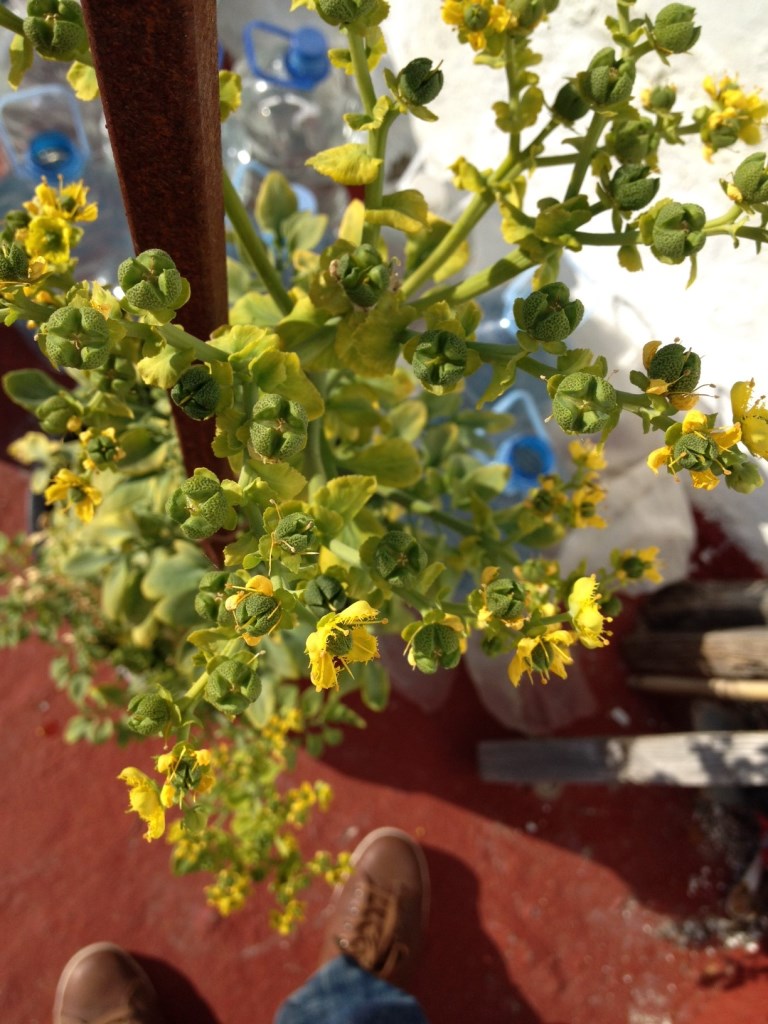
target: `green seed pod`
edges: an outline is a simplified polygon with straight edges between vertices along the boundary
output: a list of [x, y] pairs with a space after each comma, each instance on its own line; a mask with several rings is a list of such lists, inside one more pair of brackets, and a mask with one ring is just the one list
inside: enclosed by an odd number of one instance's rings
[[330, 612], [337, 613], [343, 610], [349, 603], [346, 592], [341, 582], [334, 577], [325, 574], [321, 574], [308, 582], [304, 590], [303, 599], [304, 604], [317, 619]]
[[249, 434], [251, 447], [254, 455], [266, 462], [278, 462], [290, 458], [304, 449], [307, 441], [307, 413], [302, 405], [275, 394], [267, 394], [262, 396], [253, 408]]
[[672, 343], [658, 348], [649, 362], [648, 373], [651, 378], [665, 380], [669, 385], [668, 393], [677, 393], [688, 394], [695, 390], [699, 382], [701, 370], [701, 359], [696, 353], [685, 349], [680, 343]]
[[461, 637], [457, 631], [441, 623], [430, 623], [422, 626], [414, 635], [408, 660], [420, 671], [426, 674], [432, 674], [442, 668], [449, 669], [456, 667], [461, 659]]
[[84, 412], [82, 406], [65, 391], [46, 399], [38, 405], [35, 413], [38, 418], [41, 429], [46, 433], [52, 436], [61, 436], [71, 431], [70, 424], [74, 421], [78, 421]]
[[210, 622], [218, 621], [221, 616], [223, 605], [224, 587], [230, 576], [229, 572], [214, 570], [203, 575], [198, 585], [198, 592], [195, 597], [194, 604], [195, 611], [200, 617]]
[[725, 478], [726, 485], [738, 493], [749, 494], [764, 484], [763, 477], [756, 465], [750, 460], [746, 458], [739, 460], [735, 465], [729, 466], [729, 473]]
[[332, 630], [327, 637], [325, 644], [327, 651], [335, 657], [343, 657], [347, 655], [352, 651], [353, 645], [353, 640], [349, 630], [339, 627]]
[[695, 13], [695, 8], [679, 3], [673, 3], [664, 7], [658, 14], [653, 24], [653, 37], [655, 42], [663, 51], [671, 53], [682, 53], [691, 49], [698, 39], [701, 33], [701, 28], [692, 24]]
[[295, 512], [282, 518], [273, 532], [273, 536], [280, 546], [292, 553], [304, 552], [308, 550], [310, 546], [314, 524], [314, 520], [302, 512]]
[[482, 31], [487, 25], [490, 19], [490, 11], [488, 7], [480, 3], [475, 3], [467, 2], [463, 8], [463, 14], [464, 22], [468, 29], [473, 32]]
[[670, 465], [675, 470], [681, 468], [696, 471], [704, 471], [717, 461], [719, 450], [715, 442], [694, 432], [682, 434], [673, 447]]
[[80, 369], [94, 369], [105, 365], [110, 353], [108, 324], [102, 314], [92, 307], [65, 306], [54, 311], [41, 329], [40, 335], [46, 355], [54, 365]]
[[352, 22], [358, 15], [358, 4], [353, 0], [316, 0], [315, 6], [318, 14], [328, 24], [336, 26], [345, 26]]
[[281, 611], [279, 602], [275, 597], [256, 593], [252, 593], [237, 605], [234, 613], [236, 622], [241, 631], [253, 637], [263, 636], [271, 630], [280, 619]]
[[126, 301], [135, 309], [156, 312], [166, 309], [175, 310], [187, 299], [187, 290], [183, 279], [170, 255], [161, 249], [150, 249], [144, 251], [137, 256], [123, 261], [118, 268], [118, 281], [124, 292]]
[[496, 617], [503, 620], [516, 619], [525, 613], [525, 591], [519, 582], [509, 578], [497, 578], [488, 584], [485, 590], [487, 609]]
[[128, 709], [131, 714], [127, 721], [128, 727], [144, 737], [161, 733], [164, 727], [171, 721], [172, 715], [171, 707], [168, 701], [159, 694], [155, 693], [135, 697], [129, 702]]
[[590, 108], [572, 82], [567, 82], [559, 91], [552, 106], [553, 112], [564, 121], [572, 123], [586, 115]]
[[122, 456], [122, 450], [116, 435], [113, 439], [110, 433], [102, 432], [96, 432], [84, 444], [84, 453], [97, 469], [103, 470], [113, 466]]
[[413, 354], [412, 367], [415, 375], [427, 390], [442, 393], [453, 388], [463, 379], [467, 361], [467, 346], [462, 338], [448, 330], [428, 330], [422, 334]]
[[199, 467], [171, 496], [166, 503], [166, 514], [179, 525], [182, 533], [190, 540], [200, 540], [211, 536], [223, 527], [229, 515], [229, 506], [220, 482], [213, 472]]
[[23, 247], [14, 242], [9, 244], [4, 242], [0, 248], [0, 281], [26, 281], [28, 272], [28, 257]]
[[[228, 659], [217, 666], [209, 675], [204, 692], [205, 698], [216, 706], [220, 706], [226, 696], [234, 696], [233, 691], [248, 689], [251, 684], [255, 674], [250, 667], [243, 663], [234, 659]], [[243, 711], [249, 701], [243, 700]]]
[[30, 0], [27, 9], [27, 16], [23, 21], [23, 33], [40, 55], [48, 59], [67, 61], [75, 60], [87, 47], [88, 43], [80, 5], [74, 0]]
[[659, 179], [649, 177], [650, 169], [647, 165], [627, 164], [617, 169], [611, 179], [610, 190], [618, 208], [627, 211], [636, 211], [641, 209], [653, 200], [657, 192], [660, 183]]
[[576, 372], [565, 376], [558, 385], [553, 400], [553, 414], [555, 419], [565, 432], [582, 434], [595, 432], [605, 429], [610, 423], [617, 408], [617, 399], [614, 387], [606, 379], [584, 372]]
[[579, 73], [577, 77], [578, 88], [584, 100], [592, 107], [599, 109], [616, 106], [629, 100], [632, 94], [636, 71], [634, 62], [625, 60], [617, 60], [613, 48], [607, 47], [598, 52], [590, 63], [586, 72]]
[[373, 561], [376, 571], [393, 585], [409, 585], [416, 581], [428, 563], [428, 555], [420, 543], [412, 536], [404, 531], [392, 530], [385, 534], [379, 541], [374, 551]]
[[768, 203], [768, 168], [766, 164], [766, 154], [762, 152], [756, 152], [747, 157], [737, 168], [734, 173], [734, 183], [741, 195], [743, 200], [749, 203]]
[[670, 202], [662, 206], [654, 221], [652, 231], [652, 252], [662, 262], [669, 264], [679, 264], [687, 257], [701, 249], [706, 241], [706, 237], [701, 230], [706, 222], [706, 215], [703, 209], [695, 204], [682, 204], [675, 202]]
[[429, 58], [416, 58], [408, 63], [397, 77], [397, 87], [402, 98], [411, 104], [423, 106], [435, 99], [442, 89], [444, 82], [444, 76], [439, 66], [435, 67]]
[[520, 298], [515, 301], [513, 309], [515, 320], [518, 326], [533, 338], [543, 342], [559, 342], [568, 337], [578, 326], [583, 318], [584, 306], [580, 300], [571, 300], [568, 287], [560, 282], [554, 282], [543, 286], [524, 299]]
[[620, 121], [606, 136], [607, 150], [623, 164], [641, 164], [658, 149], [660, 134], [654, 123], [647, 118], [635, 118]]
[[556, 9], [559, 0], [506, 0], [506, 6], [512, 16], [513, 22], [512, 30], [518, 34], [527, 34], [537, 26], [546, 15]]
[[364, 243], [350, 253], [345, 253], [331, 263], [329, 269], [330, 275], [338, 281], [351, 301], [360, 308], [369, 308], [374, 305], [389, 286], [391, 275], [390, 264], [383, 262], [379, 253], [374, 246]]
[[171, 398], [176, 405], [183, 409], [186, 414], [195, 420], [205, 420], [214, 415], [221, 396], [221, 388], [206, 365], [196, 365], [184, 371], [170, 392]]
[[677, 98], [677, 92], [674, 85], [658, 85], [650, 89], [645, 99], [644, 106], [648, 109], [656, 113], [668, 113], [673, 107]]

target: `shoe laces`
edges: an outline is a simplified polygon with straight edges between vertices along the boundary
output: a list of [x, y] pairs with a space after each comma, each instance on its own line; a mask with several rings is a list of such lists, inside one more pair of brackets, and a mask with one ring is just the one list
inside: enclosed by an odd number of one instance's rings
[[397, 937], [396, 932], [399, 919], [399, 901], [397, 893], [376, 885], [369, 880], [363, 879], [355, 886], [337, 942], [341, 952], [353, 958], [364, 969], [384, 978], [391, 974], [400, 959], [409, 954], [408, 946]]

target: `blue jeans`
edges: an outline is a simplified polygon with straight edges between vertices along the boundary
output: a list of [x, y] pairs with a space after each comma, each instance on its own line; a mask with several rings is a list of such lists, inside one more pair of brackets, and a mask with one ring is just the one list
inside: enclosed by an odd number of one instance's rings
[[274, 1024], [429, 1024], [418, 1002], [410, 995], [361, 968], [350, 958], [340, 956], [327, 963], [308, 980], [304, 986], [291, 995], [279, 1009], [274, 1019]]

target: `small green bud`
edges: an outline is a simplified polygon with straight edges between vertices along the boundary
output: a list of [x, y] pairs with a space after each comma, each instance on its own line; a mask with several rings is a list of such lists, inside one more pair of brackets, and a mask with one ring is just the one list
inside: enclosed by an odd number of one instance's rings
[[[622, 611], [623, 605], [621, 600], [617, 595], [612, 595], [601, 601], [599, 605], [600, 612], [606, 617], [616, 619]], [[624, 567], [630, 579], [635, 578], [639, 578], [632, 575], [626, 568], [627, 563], [624, 563]], [[641, 563], [642, 571], [645, 568]]]
[[225, 571], [213, 570], [204, 574], [198, 584], [198, 592], [195, 597], [194, 606], [196, 613], [202, 618], [210, 622], [214, 622], [220, 619], [223, 606], [224, 587], [231, 575]]
[[699, 382], [701, 370], [701, 358], [695, 353], [686, 349], [677, 342], [659, 347], [652, 357], [648, 365], [648, 375], [653, 379], [665, 380], [669, 385], [668, 393], [677, 393], [688, 394], [694, 391]]
[[503, 620], [508, 620], [517, 618], [525, 613], [525, 591], [520, 583], [510, 578], [497, 578], [489, 583], [485, 589], [486, 605], [489, 611], [496, 617]]
[[543, 286], [524, 299], [520, 298], [515, 301], [513, 308], [515, 320], [518, 326], [533, 338], [543, 342], [560, 342], [569, 336], [579, 325], [584, 315], [584, 306], [580, 300], [570, 300], [569, 288], [558, 281]]
[[506, 0], [506, 6], [512, 17], [512, 23], [510, 27], [513, 32], [526, 34], [532, 31], [542, 20], [546, 15], [556, 9], [559, 0]]
[[107, 322], [103, 315], [93, 307], [65, 306], [54, 311], [43, 326], [39, 335], [46, 355], [54, 365], [78, 369], [95, 369], [104, 365], [109, 357], [109, 332]]
[[171, 397], [175, 404], [184, 410], [187, 415], [196, 420], [205, 420], [214, 415], [221, 396], [220, 386], [212, 376], [207, 366], [201, 365], [195, 365], [184, 371], [170, 392]]
[[358, 15], [358, 4], [353, 0], [316, 0], [316, 9], [321, 18], [328, 24], [336, 26], [349, 25]]
[[330, 276], [338, 281], [351, 301], [360, 308], [368, 308], [374, 305], [389, 286], [391, 275], [390, 263], [384, 263], [377, 249], [365, 242], [350, 253], [345, 253], [337, 259], [332, 261], [329, 267]]
[[610, 185], [610, 191], [619, 209], [630, 211], [636, 211], [641, 209], [653, 200], [658, 190], [660, 182], [658, 178], [649, 178], [650, 170], [649, 166], [634, 164], [628, 164], [618, 168], [612, 177]]
[[730, 489], [743, 494], [749, 494], [764, 484], [764, 480], [757, 466], [749, 458], [745, 458], [734, 465], [729, 466], [729, 472], [725, 479], [726, 484]]
[[349, 603], [346, 592], [341, 582], [334, 577], [325, 574], [321, 574], [308, 582], [304, 590], [303, 599], [304, 604], [317, 619], [330, 612], [337, 613], [343, 610]]
[[88, 46], [87, 38], [80, 6], [75, 0], [30, 0], [27, 9], [27, 16], [23, 21], [23, 33], [40, 55], [47, 59], [69, 61], [76, 59]]
[[570, 82], [566, 82], [559, 91], [552, 106], [553, 112], [564, 121], [572, 123], [586, 115], [590, 108], [574, 85]]
[[658, 14], [653, 24], [653, 39], [660, 49], [669, 53], [682, 53], [691, 49], [698, 39], [701, 33], [701, 28], [692, 24], [695, 13], [695, 8], [679, 3], [672, 3], [663, 8]]
[[596, 432], [604, 429], [611, 423], [617, 408], [617, 399], [614, 387], [605, 379], [583, 371], [569, 374], [562, 378], [557, 386], [553, 399], [553, 414], [555, 419], [565, 432], [582, 434]]
[[589, 64], [587, 71], [579, 73], [577, 77], [577, 85], [584, 100], [592, 107], [599, 109], [618, 106], [631, 98], [636, 73], [635, 64], [627, 60], [617, 60], [613, 48], [607, 47], [598, 52]]
[[28, 272], [28, 257], [23, 247], [14, 242], [9, 244], [4, 242], [0, 248], [0, 280], [5, 282], [26, 281]]
[[701, 231], [706, 221], [706, 215], [703, 209], [695, 204], [681, 204], [670, 200], [660, 208], [654, 220], [652, 230], [652, 252], [661, 262], [669, 264], [679, 264], [687, 257], [700, 250], [706, 242], [706, 235]]
[[178, 524], [184, 536], [191, 540], [200, 540], [211, 536], [224, 526], [229, 517], [230, 509], [220, 482], [213, 472], [204, 468], [199, 468], [171, 495], [166, 504], [166, 514]]
[[476, 3], [466, 2], [463, 7], [463, 16], [465, 25], [470, 31], [475, 32], [482, 31], [487, 25], [490, 19], [490, 11], [488, 7], [480, 3]]
[[188, 286], [169, 254], [162, 249], [147, 249], [137, 256], [123, 261], [118, 268], [118, 281], [125, 294], [127, 303], [136, 310], [158, 313], [179, 308], [188, 299]]
[[737, 168], [734, 173], [734, 184], [738, 190], [742, 201], [749, 203], [768, 203], [768, 168], [766, 164], [766, 154], [762, 152], [756, 152], [747, 157]]
[[307, 441], [307, 430], [308, 418], [304, 407], [299, 403], [275, 394], [264, 394], [254, 406], [249, 434], [251, 447], [255, 456], [260, 458], [265, 462], [278, 462], [290, 458], [304, 449]]
[[234, 613], [236, 622], [242, 632], [254, 637], [264, 636], [276, 625], [280, 618], [281, 612], [279, 601], [273, 596], [256, 593], [252, 593], [237, 605]]
[[70, 395], [63, 391], [58, 394], [46, 399], [37, 406], [36, 413], [41, 429], [46, 433], [53, 436], [61, 436], [72, 431], [72, 423], [79, 420], [83, 413], [83, 407]]
[[168, 701], [158, 693], [135, 696], [129, 703], [127, 708], [131, 714], [127, 721], [128, 728], [143, 736], [159, 734], [172, 719], [172, 711]]
[[422, 334], [413, 354], [412, 367], [415, 375], [427, 390], [440, 394], [455, 387], [463, 379], [467, 361], [467, 347], [465, 341], [457, 335], [447, 330], [428, 330]]
[[444, 83], [444, 76], [439, 66], [433, 67], [432, 61], [428, 58], [416, 58], [408, 63], [397, 77], [397, 84], [400, 95], [408, 103], [419, 106], [423, 106], [435, 99], [440, 92]]
[[309, 550], [314, 525], [314, 521], [308, 516], [301, 512], [294, 512], [282, 518], [273, 532], [273, 536], [279, 545], [293, 554]]
[[607, 150], [623, 164], [641, 164], [658, 149], [660, 134], [653, 122], [647, 118], [633, 118], [620, 121], [606, 136]]
[[210, 674], [204, 689], [204, 698], [224, 714], [232, 716], [242, 713], [252, 701], [243, 691], [252, 686], [256, 674], [245, 664], [234, 659], [228, 659], [217, 666]]
[[668, 113], [673, 107], [677, 98], [677, 92], [674, 85], [657, 85], [649, 90], [644, 96], [644, 105], [647, 109], [657, 113]]
[[456, 630], [442, 623], [426, 623], [413, 636], [408, 658], [411, 664], [425, 674], [433, 674], [442, 668], [449, 669], [456, 667], [461, 659], [461, 636]]
[[392, 530], [385, 534], [379, 541], [374, 551], [373, 560], [376, 571], [393, 585], [409, 585], [416, 581], [428, 563], [428, 555], [420, 543], [411, 535], [404, 531]]

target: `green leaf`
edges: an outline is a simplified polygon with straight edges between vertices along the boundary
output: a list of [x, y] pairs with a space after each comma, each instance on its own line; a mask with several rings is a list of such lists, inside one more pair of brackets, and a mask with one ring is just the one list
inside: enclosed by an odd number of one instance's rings
[[369, 156], [366, 145], [357, 143], [346, 143], [320, 152], [306, 161], [307, 165], [338, 183], [349, 186], [371, 184], [376, 178], [382, 163], [382, 159]]
[[312, 499], [313, 503], [327, 510], [335, 511], [346, 522], [352, 520], [362, 509], [376, 492], [376, 477], [372, 475], [368, 476], [358, 475], [349, 475], [336, 478], [330, 481], [313, 494]]
[[34, 57], [34, 49], [31, 41], [24, 36], [14, 34], [9, 47], [10, 65], [8, 81], [13, 89], [17, 89], [21, 84], [27, 70], [31, 67]]
[[339, 241], [345, 241], [354, 246], [361, 244], [364, 230], [366, 208], [364, 203], [358, 199], [354, 199], [348, 205], [342, 217], [338, 232]]
[[99, 89], [94, 67], [75, 60], [71, 65], [67, 73], [66, 77], [77, 98], [82, 101], [91, 101], [97, 98], [99, 94]]
[[297, 212], [298, 206], [296, 197], [285, 176], [276, 171], [271, 171], [264, 178], [259, 189], [256, 201], [255, 210], [257, 222], [262, 231], [280, 235], [283, 221]]
[[168, 390], [176, 383], [181, 373], [191, 365], [194, 360], [194, 352], [178, 349], [168, 344], [163, 343], [159, 348], [153, 345], [145, 346], [145, 350], [149, 348], [150, 354], [139, 360], [136, 366], [137, 371], [145, 384]]
[[263, 327], [274, 327], [280, 320], [282, 313], [270, 295], [254, 291], [249, 291], [238, 299], [233, 305], [230, 311], [229, 322], [233, 325], [253, 325]]
[[314, 214], [307, 211], [300, 211], [287, 218], [282, 224], [281, 230], [284, 241], [289, 251], [300, 250], [313, 250], [322, 240], [327, 229], [328, 219], [324, 214]]
[[62, 389], [43, 371], [33, 369], [11, 370], [3, 376], [2, 381], [3, 388], [8, 396], [17, 404], [28, 411], [34, 412], [38, 405], [45, 400], [58, 394]]
[[259, 478], [247, 485], [244, 489], [244, 496], [246, 500], [253, 498], [263, 507], [269, 505], [272, 500], [283, 501], [296, 497], [306, 485], [306, 480], [302, 474], [287, 463], [264, 463], [253, 461], [249, 464], [252, 472]]
[[422, 467], [419, 454], [415, 447], [401, 438], [389, 438], [362, 449], [344, 463], [346, 467], [358, 473], [374, 475], [381, 486], [396, 487], [408, 487], [417, 483], [422, 477]]
[[370, 710], [378, 712], [384, 710], [389, 702], [390, 684], [388, 673], [381, 663], [372, 661], [355, 668], [355, 676], [361, 688], [361, 695], [363, 702]]
[[230, 115], [240, 107], [242, 96], [242, 81], [240, 75], [228, 70], [219, 70], [219, 117], [222, 124]]
[[421, 231], [427, 223], [429, 210], [426, 201], [421, 193], [414, 189], [408, 189], [383, 197], [381, 208], [366, 209], [365, 219], [369, 223], [390, 227], [410, 234]]

